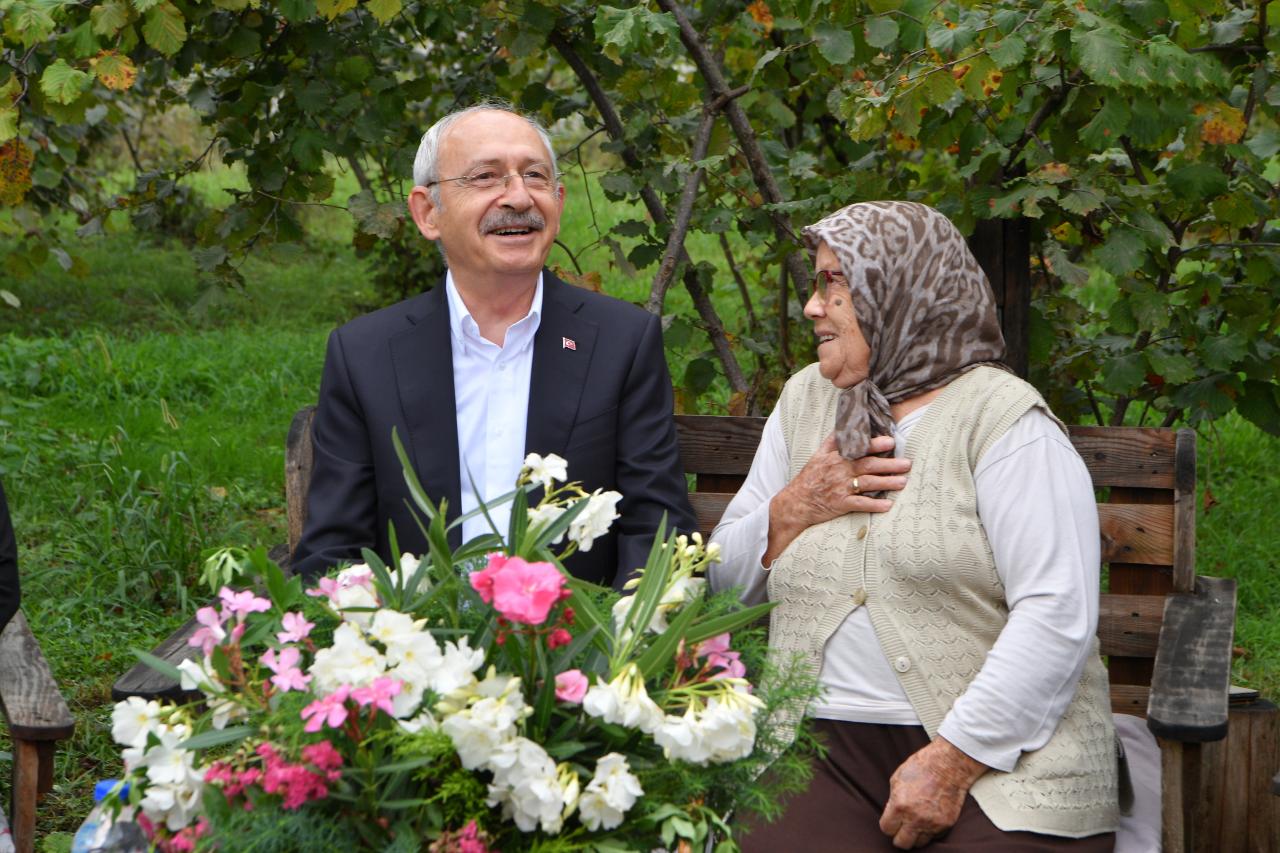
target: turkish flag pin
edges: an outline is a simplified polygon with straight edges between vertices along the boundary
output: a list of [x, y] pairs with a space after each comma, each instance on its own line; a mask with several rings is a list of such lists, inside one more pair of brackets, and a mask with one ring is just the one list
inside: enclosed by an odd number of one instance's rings
[[576, 343], [573, 339], [566, 337], [562, 337], [562, 348], [564, 349], [576, 351]]

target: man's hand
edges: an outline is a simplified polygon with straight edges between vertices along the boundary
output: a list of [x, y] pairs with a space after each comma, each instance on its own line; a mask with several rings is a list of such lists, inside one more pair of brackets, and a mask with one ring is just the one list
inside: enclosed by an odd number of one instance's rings
[[894, 846], [900, 849], [912, 849], [925, 846], [954, 825], [959, 816], [968, 790], [989, 768], [968, 756], [943, 738], [939, 737], [904, 761], [891, 777], [889, 799], [880, 821], [880, 830], [892, 838]]
[[[901, 490], [906, 484], [906, 474], [912, 465], [909, 460], [869, 455], [853, 461], [846, 460], [838, 454], [834, 435], [829, 435], [799, 473], [771, 500], [769, 536], [764, 562], [767, 567], [804, 529], [851, 512], [886, 512], [894, 505], [889, 500], [869, 497], [866, 493]], [[892, 436], [878, 436], [871, 440], [871, 454], [890, 452], [895, 445]], [[856, 477], [857, 491], [852, 487]]]

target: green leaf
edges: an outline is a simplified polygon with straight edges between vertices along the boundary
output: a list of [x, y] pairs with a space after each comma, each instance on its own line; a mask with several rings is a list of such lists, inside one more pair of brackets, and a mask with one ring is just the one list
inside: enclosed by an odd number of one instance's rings
[[1012, 35], [1003, 39], [988, 49], [988, 54], [991, 60], [1002, 69], [1007, 69], [1022, 62], [1026, 54], [1027, 44], [1020, 36]]
[[15, 33], [24, 47], [31, 47], [45, 41], [56, 27], [56, 23], [46, 4], [35, 2], [22, 2], [13, 4], [8, 10], [0, 10], [0, 20], [4, 20], [6, 36]]
[[235, 743], [257, 732], [257, 727], [245, 725], [226, 727], [220, 730], [214, 729], [195, 735], [179, 744], [180, 748], [190, 750], [198, 750]]
[[1132, 49], [1126, 42], [1122, 33], [1107, 24], [1093, 29], [1073, 28], [1071, 32], [1072, 54], [1082, 69], [1094, 80], [1105, 85], [1115, 87], [1127, 82], [1125, 71]]
[[850, 62], [854, 55], [855, 47], [853, 35], [847, 28], [825, 23], [815, 27], [814, 34], [818, 50], [824, 59], [832, 65], [841, 66]]
[[181, 682], [181, 673], [175, 665], [148, 652], [136, 649], [132, 649], [134, 655], [142, 662], [159, 673], [176, 682]]
[[316, 14], [316, 6], [314, 0], [280, 0], [279, 9], [287, 20], [293, 23], [299, 23], [307, 20]]
[[93, 32], [99, 35], [108, 37], [113, 36], [129, 22], [130, 11], [124, 0], [109, 0], [93, 8], [90, 13], [90, 19], [92, 23]]
[[133, 7], [140, 13], [145, 13], [160, 4], [164, 0], [132, 0]]
[[317, 10], [322, 16], [331, 21], [343, 14], [355, 8], [357, 4], [357, 0], [316, 0], [315, 4]]
[[1280, 396], [1275, 385], [1255, 380], [1244, 380], [1244, 393], [1237, 398], [1236, 405], [1241, 415], [1260, 428], [1273, 435], [1280, 436]]
[[1077, 189], [1059, 199], [1059, 206], [1071, 213], [1082, 216], [1102, 206], [1102, 194], [1095, 190]]
[[1211, 337], [1202, 342], [1198, 350], [1204, 364], [1214, 370], [1223, 371], [1235, 370], [1248, 351], [1248, 341], [1242, 333], [1232, 332]]
[[726, 633], [730, 633], [753, 623], [767, 615], [779, 602], [767, 602], [702, 621], [691, 627], [686, 634], [686, 642], [692, 644]]
[[176, 53], [186, 41], [187, 35], [184, 17], [174, 4], [166, 0], [147, 12], [142, 29], [144, 37], [149, 45], [166, 56], [171, 56]]
[[[969, 45], [974, 41], [976, 34], [972, 27], [965, 23], [943, 22], [934, 21], [927, 29], [927, 41], [930, 46], [943, 53], [956, 53]], [[949, 27], [948, 23], [955, 24]]]
[[1147, 371], [1146, 361], [1141, 353], [1131, 352], [1111, 359], [1104, 368], [1101, 384], [1105, 390], [1118, 395], [1129, 395], [1140, 387], [1145, 378]]
[[1180, 385], [1193, 380], [1196, 374], [1193, 362], [1184, 353], [1162, 349], [1152, 349], [1147, 351], [1147, 358], [1153, 372], [1160, 376], [1168, 383]]
[[297, 133], [290, 148], [291, 153], [299, 168], [309, 172], [319, 170], [324, 164], [324, 155], [326, 140], [326, 136], [318, 131], [308, 128], [304, 128]]
[[1079, 138], [1087, 145], [1096, 150], [1103, 150], [1120, 145], [1120, 138], [1127, 130], [1129, 119], [1129, 110], [1126, 99], [1115, 93], [1108, 95], [1102, 106], [1089, 122], [1079, 132]]
[[1266, 126], [1244, 144], [1258, 159], [1267, 160], [1274, 156], [1280, 149], [1280, 133], [1274, 127]]
[[695, 398], [706, 392], [711, 387], [717, 375], [715, 364], [708, 358], [695, 358], [688, 363], [683, 377], [683, 387]]
[[3, 144], [16, 137], [18, 132], [19, 112], [17, 108], [6, 101], [0, 101], [0, 144]]
[[899, 26], [894, 17], [886, 15], [869, 18], [865, 24], [865, 37], [868, 44], [873, 47], [879, 49], [888, 48], [896, 42], [899, 34]]
[[1177, 198], [1184, 201], [1195, 202], [1214, 197], [1225, 192], [1228, 187], [1228, 178], [1221, 169], [1206, 163], [1192, 163], [1169, 172], [1166, 181]]
[[1078, 285], [1086, 283], [1089, 278], [1089, 271], [1085, 268], [1074, 263], [1069, 259], [1061, 246], [1056, 241], [1045, 243], [1045, 256], [1050, 272], [1069, 284]]
[[1105, 244], [1094, 251], [1094, 257], [1105, 271], [1115, 276], [1123, 276], [1139, 268], [1145, 259], [1147, 248], [1143, 239], [1133, 230], [1121, 227], [1114, 227]]
[[73, 68], [63, 59], [59, 59], [46, 68], [41, 78], [40, 84], [42, 92], [55, 103], [66, 105], [73, 103], [92, 83], [92, 76], [86, 72]]
[[369, 11], [379, 23], [384, 25], [393, 19], [402, 9], [402, 0], [367, 0], [366, 7]]
[[12, 307], [16, 309], [21, 307], [21, 302], [18, 297], [9, 290], [0, 288], [0, 300]]

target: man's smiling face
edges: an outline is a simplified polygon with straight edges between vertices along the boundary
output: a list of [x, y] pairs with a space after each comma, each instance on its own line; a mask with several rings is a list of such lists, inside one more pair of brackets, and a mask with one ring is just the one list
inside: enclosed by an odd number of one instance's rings
[[[439, 204], [428, 193], [418, 201], [426, 207], [417, 224], [427, 238], [441, 241], [455, 278], [474, 280], [534, 275], [543, 268], [559, 230], [565, 190], [556, 182], [546, 189], [529, 189], [519, 176], [537, 170], [550, 177], [551, 156], [535, 129], [517, 115], [499, 111], [483, 111], [463, 117], [448, 129], [440, 143], [437, 165]], [[481, 175], [513, 176], [504, 185], [481, 189], [466, 182], [443, 179]]]

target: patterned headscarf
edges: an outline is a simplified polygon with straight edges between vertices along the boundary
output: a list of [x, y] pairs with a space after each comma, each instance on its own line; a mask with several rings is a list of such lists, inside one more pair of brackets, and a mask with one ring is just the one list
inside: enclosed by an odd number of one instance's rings
[[823, 242], [833, 250], [850, 287], [856, 317], [871, 350], [869, 378], [843, 391], [837, 408], [836, 435], [841, 456], [851, 460], [867, 455], [872, 436], [891, 434], [890, 405], [945, 385], [955, 377], [980, 365], [1002, 361], [1006, 352], [992, 292], [984, 274], [960, 233], [944, 215], [920, 203], [895, 201], [852, 204], [805, 228], [802, 232], [811, 249]]

